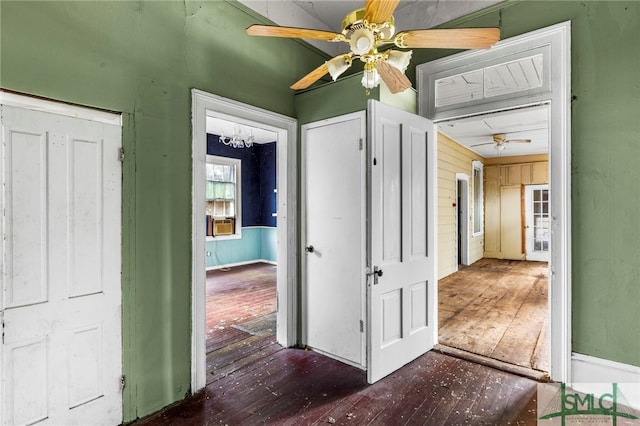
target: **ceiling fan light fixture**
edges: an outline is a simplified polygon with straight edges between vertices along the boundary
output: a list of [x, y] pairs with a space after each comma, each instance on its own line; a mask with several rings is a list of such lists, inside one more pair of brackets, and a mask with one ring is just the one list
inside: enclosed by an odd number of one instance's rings
[[496, 142], [495, 147], [496, 151], [499, 153], [504, 150], [506, 146], [503, 144], [502, 143], [498, 144]]
[[375, 45], [375, 38], [373, 34], [369, 29], [365, 28], [360, 28], [353, 33], [349, 41], [352, 52], [357, 55], [363, 55], [369, 53]]
[[330, 75], [334, 82], [342, 74], [351, 66], [352, 62], [350, 55], [344, 54], [333, 58], [326, 62], [327, 67]]
[[404, 73], [409, 65], [412, 55], [412, 50], [406, 51], [393, 50], [389, 50], [386, 58], [388, 63]]
[[372, 89], [378, 86], [380, 82], [380, 78], [379, 74], [376, 69], [372, 66], [367, 68], [366, 63], [364, 73], [361, 82], [364, 87], [368, 89]]

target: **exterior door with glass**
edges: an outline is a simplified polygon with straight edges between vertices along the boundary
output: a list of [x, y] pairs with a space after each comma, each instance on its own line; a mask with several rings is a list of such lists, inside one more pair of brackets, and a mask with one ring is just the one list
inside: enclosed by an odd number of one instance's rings
[[525, 218], [526, 260], [537, 261], [549, 261], [550, 243], [550, 201], [549, 184], [542, 185], [529, 185], [525, 186]]

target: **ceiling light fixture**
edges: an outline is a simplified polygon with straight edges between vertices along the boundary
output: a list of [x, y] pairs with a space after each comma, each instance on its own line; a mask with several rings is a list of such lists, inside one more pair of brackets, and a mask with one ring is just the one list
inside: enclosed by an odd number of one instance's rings
[[249, 130], [249, 135], [244, 137], [242, 128], [236, 129], [231, 137], [225, 137], [222, 131], [219, 138], [220, 142], [228, 146], [235, 148], [249, 148], [253, 146], [254, 142], [254, 137], [252, 134], [251, 130]]

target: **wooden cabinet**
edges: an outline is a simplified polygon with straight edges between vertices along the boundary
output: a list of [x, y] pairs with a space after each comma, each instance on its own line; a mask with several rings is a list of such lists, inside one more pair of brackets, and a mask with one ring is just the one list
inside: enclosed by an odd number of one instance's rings
[[[516, 189], [521, 185], [540, 184], [548, 183], [548, 161], [540, 161], [538, 162], [497, 165], [485, 165], [484, 172], [485, 219], [484, 226], [484, 257], [497, 258], [520, 258], [521, 237], [517, 242], [511, 241], [510, 235], [521, 235], [521, 221], [507, 219], [521, 217], [521, 203], [507, 203], [503, 199], [502, 188], [511, 187], [510, 191], [504, 192], [515, 198]], [[519, 228], [511, 230], [509, 226]], [[509, 211], [505, 211], [508, 205]]]

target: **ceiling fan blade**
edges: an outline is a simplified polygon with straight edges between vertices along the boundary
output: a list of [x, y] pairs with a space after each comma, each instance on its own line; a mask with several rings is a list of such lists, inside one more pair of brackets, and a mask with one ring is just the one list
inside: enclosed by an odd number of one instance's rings
[[398, 47], [405, 48], [443, 48], [460, 49], [489, 48], [499, 40], [500, 36], [500, 28], [465, 28], [463, 29], [432, 29], [403, 31], [398, 33], [393, 41]]
[[410, 81], [403, 72], [389, 64], [383, 60], [379, 60], [375, 63], [375, 67], [382, 79], [389, 89], [392, 94], [399, 93], [412, 86]]
[[491, 142], [487, 142], [489, 143], [484, 143], [472, 145], [469, 146], [471, 147], [475, 147], [479, 146], [492, 145], [497, 143]]
[[507, 139], [509, 140], [505, 140], [504, 143], [531, 143], [531, 139]]
[[364, 19], [371, 23], [383, 23], [390, 20], [400, 0], [366, 0], [365, 5], [365, 10]]
[[252, 25], [246, 29], [247, 35], [257, 36], [280, 37], [292, 38], [315, 39], [328, 41], [332, 42], [345, 41], [345, 38], [343, 34], [336, 33], [327, 31], [310, 29], [290, 27], [259, 25]]
[[291, 86], [290, 87], [291, 89], [298, 90], [304, 89], [308, 87], [329, 72], [328, 67], [326, 63], [324, 63], [318, 67], [314, 70], [309, 73], [302, 78]]

